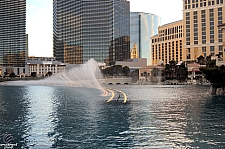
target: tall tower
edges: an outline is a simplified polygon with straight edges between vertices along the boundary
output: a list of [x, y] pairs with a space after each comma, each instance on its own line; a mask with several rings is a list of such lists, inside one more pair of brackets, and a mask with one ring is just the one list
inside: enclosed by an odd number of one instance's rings
[[130, 58], [130, 37], [129, 39], [130, 31], [130, 5], [129, 1], [125, 0], [94, 0], [90, 1], [84, 0], [53, 0], [53, 53], [57, 60], [67, 63], [76, 64], [81, 64], [87, 61], [92, 58], [99, 62], [105, 62], [108, 66], [119, 60], [120, 61], [125, 60]]
[[130, 46], [131, 48], [136, 44], [138, 52], [139, 57], [142, 58], [147, 58], [147, 62], [149, 66], [150, 65], [152, 64], [152, 57], [151, 44], [151, 40], [150, 38], [158, 33], [158, 26], [162, 25], [161, 24], [161, 18], [158, 16], [150, 13], [138, 12], [131, 12], [130, 15], [130, 26], [131, 24], [130, 31]]
[[205, 57], [210, 55], [213, 56], [218, 55], [218, 54], [222, 56], [224, 51], [223, 52], [222, 33], [222, 29], [216, 27], [224, 22], [225, 22], [225, 0], [183, 0], [183, 10], [184, 32], [184, 54], [186, 58], [187, 61], [195, 60], [201, 55]]
[[26, 53], [26, 0], [0, 0], [0, 65], [3, 66], [23, 66], [25, 65]]

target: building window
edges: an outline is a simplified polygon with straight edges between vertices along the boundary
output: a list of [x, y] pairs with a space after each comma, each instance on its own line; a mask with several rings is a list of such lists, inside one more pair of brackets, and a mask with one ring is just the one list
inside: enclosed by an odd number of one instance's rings
[[187, 56], [187, 59], [191, 59], [191, 55], [189, 53]]
[[202, 47], [202, 52], [205, 53], [206, 51], [206, 47]]
[[210, 52], [214, 52], [214, 46], [210, 46]]
[[223, 46], [221, 44], [219, 47], [219, 51], [222, 52], [223, 50]]

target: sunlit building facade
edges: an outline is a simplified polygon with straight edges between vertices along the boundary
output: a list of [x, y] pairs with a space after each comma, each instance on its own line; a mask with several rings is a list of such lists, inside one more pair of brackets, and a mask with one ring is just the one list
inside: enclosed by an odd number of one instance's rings
[[77, 0], [53, 0], [53, 54], [55, 58], [59, 61], [71, 63], [80, 64], [85, 62], [92, 58], [99, 62], [103, 62], [109, 65], [113, 64], [116, 61], [120, 61], [125, 60], [130, 58], [130, 2], [126, 0], [95, 0], [91, 1], [83, 0], [75, 1]]
[[183, 37], [184, 39], [183, 32], [183, 20], [182, 20], [174, 22], [170, 23], [169, 23], [159, 27], [158, 30], [158, 34], [152, 37], [151, 36], [152, 50], [152, 64], [155, 65], [167, 64], [172, 60], [179, 62], [185, 59], [185, 57], [183, 54]]
[[195, 60], [201, 55], [205, 57], [210, 55], [213, 56], [218, 55], [223, 56], [224, 54], [222, 39], [222, 30], [223, 29], [216, 27], [224, 22], [225, 22], [225, 0], [183, 0], [183, 10], [184, 32], [184, 55], [186, 56], [186, 60], [189, 61]]
[[138, 45], [134, 44], [132, 49], [131, 50], [131, 59], [138, 58], [139, 56], [138, 55], [137, 46]]
[[151, 44], [150, 37], [158, 33], [158, 26], [162, 25], [161, 24], [161, 18], [158, 16], [154, 14], [141, 12], [131, 12], [130, 15], [130, 46], [132, 49], [135, 44], [136, 44], [137, 49], [139, 57], [140, 58], [147, 58], [147, 61], [148, 65], [152, 64], [152, 59]]
[[10, 67], [14, 66], [17, 67], [21, 67], [25, 66], [25, 62], [27, 54], [26, 41], [26, 0], [0, 0], [0, 65], [6, 67]]

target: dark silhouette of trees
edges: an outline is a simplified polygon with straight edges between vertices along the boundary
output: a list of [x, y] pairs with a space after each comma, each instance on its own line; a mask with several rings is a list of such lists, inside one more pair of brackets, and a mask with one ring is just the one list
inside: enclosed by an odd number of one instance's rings
[[184, 62], [183, 61], [180, 65], [176, 65], [178, 64], [173, 60], [171, 60], [168, 65], [167, 63], [165, 69], [166, 80], [170, 80], [175, 79], [182, 80], [184, 81], [187, 77], [187, 73], [188, 75], [187, 69]]
[[127, 66], [122, 67], [121, 65], [114, 65], [110, 67], [108, 67], [102, 70], [102, 72], [104, 76], [119, 76], [123, 75], [128, 76], [130, 72], [130, 68]]
[[137, 69], [131, 72], [130, 73], [131, 79], [132, 77], [132, 82], [137, 82], [139, 77], [139, 70]]
[[[202, 55], [197, 58], [197, 63], [199, 63], [201, 65], [206, 65], [206, 60]], [[211, 59], [211, 58], [210, 57], [210, 59]]]
[[16, 77], [15, 73], [13, 72], [9, 74], [10, 79], [11, 78]]
[[208, 67], [200, 68], [200, 69], [205, 75], [206, 79], [210, 81], [212, 83], [213, 87], [219, 88], [221, 87], [225, 87], [225, 66], [223, 65], [219, 67], [217, 66], [209, 65]]
[[126, 76], [128, 76], [130, 72], [130, 68], [128, 66], [124, 66], [122, 69], [123, 74]]

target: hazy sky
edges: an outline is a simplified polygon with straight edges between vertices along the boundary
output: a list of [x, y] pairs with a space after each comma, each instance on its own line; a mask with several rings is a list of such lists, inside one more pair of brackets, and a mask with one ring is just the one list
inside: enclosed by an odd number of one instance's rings
[[[45, 57], [45, 56], [49, 57], [53, 56], [53, 38], [52, 34], [53, 30], [52, 23], [53, 25], [52, 18], [52, 14], [53, 10], [52, 5], [52, 0], [27, 0], [27, 22], [26, 31], [29, 36], [29, 56]], [[163, 24], [169, 23], [174, 21], [181, 20], [182, 18], [182, 0], [130, 0], [130, 7], [131, 11], [152, 13], [157, 15], [161, 17], [162, 23]]]

